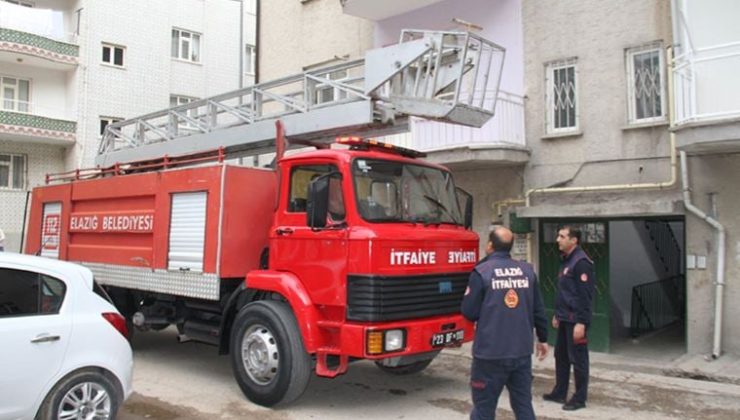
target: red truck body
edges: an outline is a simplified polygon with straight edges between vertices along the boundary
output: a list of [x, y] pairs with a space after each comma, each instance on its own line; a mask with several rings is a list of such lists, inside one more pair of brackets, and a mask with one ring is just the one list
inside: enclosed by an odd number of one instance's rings
[[[248, 347], [282, 354], [280, 367], [302, 363], [300, 358], [281, 347], [270, 348], [250, 326], [246, 312], [261, 314], [254, 302], [280, 302], [294, 317], [303, 351], [314, 359], [316, 374], [330, 377], [345, 372], [350, 358], [374, 359], [385, 370], [414, 366], [424, 369], [441, 348], [473, 340], [474, 326], [460, 315], [459, 307], [469, 274], [477, 260], [478, 236], [462, 224], [413, 220], [371, 220], [360, 209], [377, 179], [368, 183], [359, 178], [384, 164], [421, 171], [409, 181], [427, 176], [425, 171], [451, 179], [448, 170], [387, 150], [371, 148], [363, 150], [320, 150], [292, 155], [279, 160], [277, 171], [222, 164], [121, 175], [34, 188], [27, 239], [26, 251], [82, 263], [92, 269], [100, 283], [107, 287], [122, 312], [140, 326], [178, 325], [181, 333], [221, 346], [222, 352], [241, 353]], [[344, 222], [323, 229], [307, 225], [307, 210], [301, 206], [308, 179], [300, 170], [330, 167], [340, 180], [346, 211]], [[247, 397], [263, 405], [285, 402], [301, 394], [289, 385], [272, 386], [282, 378], [250, 368], [269, 366], [234, 356], [235, 375]], [[395, 186], [389, 181], [381, 187], [394, 189], [394, 197], [404, 195], [408, 185]], [[400, 348], [384, 351], [393, 345], [395, 336], [401, 338]], [[288, 381], [304, 384], [289, 373]]]

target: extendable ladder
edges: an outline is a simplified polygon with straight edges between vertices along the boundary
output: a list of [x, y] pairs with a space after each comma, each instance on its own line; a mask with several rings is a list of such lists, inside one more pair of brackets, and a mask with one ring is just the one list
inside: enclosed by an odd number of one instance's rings
[[274, 151], [275, 121], [282, 121], [287, 136], [293, 141], [327, 143], [340, 135], [380, 136], [408, 130], [408, 117], [412, 116], [475, 127], [480, 127], [493, 116], [505, 52], [503, 48], [475, 34], [462, 32], [403, 30], [399, 44], [367, 51], [363, 59], [326, 67], [263, 83], [108, 125], [101, 141], [95, 164], [103, 168], [118, 164], [171, 156], [190, 155], [220, 148], [230, 158]]

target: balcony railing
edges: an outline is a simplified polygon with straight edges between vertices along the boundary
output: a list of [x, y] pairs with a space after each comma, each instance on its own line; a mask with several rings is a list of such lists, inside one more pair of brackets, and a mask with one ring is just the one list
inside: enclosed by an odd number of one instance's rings
[[6, 28], [0, 28], [0, 50], [15, 52], [37, 56], [58, 62], [76, 65], [78, 63], [79, 51], [79, 47], [73, 44], [56, 40], [32, 33], [19, 31]]
[[[387, 137], [384, 141], [421, 151], [428, 152], [442, 151], [456, 148], [465, 147], [473, 149], [482, 149], [500, 147], [522, 148], [526, 147], [524, 124], [524, 110], [523, 97], [509, 92], [499, 91], [494, 116], [489, 122], [479, 129], [437, 122], [432, 120], [414, 119], [410, 125], [410, 132]], [[494, 95], [486, 95], [492, 98]]]
[[673, 69], [675, 94], [676, 120], [677, 125], [695, 122], [718, 120], [740, 117], [740, 96], [727, 93], [740, 91], [740, 80], [737, 76], [740, 71], [740, 42], [726, 44], [693, 50], [689, 49], [683, 54], [674, 58]]
[[71, 120], [41, 115], [34, 112], [39, 112], [48, 115], [63, 115], [59, 112], [52, 112], [41, 107], [34, 107], [33, 103], [22, 101], [0, 100], [0, 133], [33, 137], [44, 140], [51, 140], [52, 143], [65, 143], [74, 142], [76, 138], [76, 122]]

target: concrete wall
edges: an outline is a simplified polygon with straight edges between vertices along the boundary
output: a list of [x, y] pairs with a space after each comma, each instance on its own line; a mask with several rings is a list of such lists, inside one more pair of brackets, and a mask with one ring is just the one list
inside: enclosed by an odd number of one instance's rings
[[[740, 178], [740, 155], [702, 156], [689, 159], [688, 165], [693, 203], [708, 214], [711, 210], [708, 194], [712, 193], [716, 194], [718, 220], [725, 226], [727, 239], [724, 304], [722, 337], [724, 341], [724, 351], [740, 355], [740, 307], [735, 303], [740, 301], [740, 221], [737, 210], [740, 206], [740, 199], [736, 180]], [[714, 322], [714, 314], [717, 247], [715, 230], [694, 215], [686, 214], [687, 228], [686, 234], [687, 254], [707, 257], [707, 269], [687, 269], [687, 292], [689, 321], [687, 327], [689, 353], [709, 353], [712, 348], [712, 338]]]
[[260, 40], [261, 46], [259, 62], [259, 76], [260, 82], [302, 72], [304, 67], [347, 55], [352, 59], [364, 57], [364, 51], [372, 47], [373, 24], [369, 21], [343, 14], [340, 2], [336, 0], [314, 0], [309, 2], [291, 1], [260, 1]]
[[[526, 130], [527, 144], [533, 151], [526, 177], [527, 187], [546, 187], [563, 181], [569, 185], [594, 185], [627, 182], [647, 182], [667, 179], [668, 132], [665, 124], [638, 128], [627, 126], [627, 93], [625, 69], [625, 49], [658, 40], [667, 45], [671, 43], [670, 11], [669, 2], [633, 0], [614, 2], [565, 0], [567, 1], [524, 2], [523, 7]], [[578, 96], [581, 134], [560, 138], [545, 138], [545, 62], [577, 56]]]
[[474, 218], [473, 229], [481, 236], [479, 255], [484, 255], [484, 251], [491, 225], [493, 220], [498, 219], [494, 207], [495, 203], [518, 195], [522, 188], [522, 177], [521, 170], [513, 167], [497, 168], [462, 171], [457, 171], [453, 173], [456, 185], [473, 195], [474, 201], [473, 214]]

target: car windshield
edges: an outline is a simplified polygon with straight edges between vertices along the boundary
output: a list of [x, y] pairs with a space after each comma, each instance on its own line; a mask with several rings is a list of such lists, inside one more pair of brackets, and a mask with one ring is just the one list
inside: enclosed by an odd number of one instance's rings
[[356, 196], [359, 212], [365, 220], [373, 222], [418, 222], [428, 224], [448, 223], [462, 225], [463, 221], [452, 177], [449, 172], [426, 166], [374, 159], [355, 159], [352, 167]]

